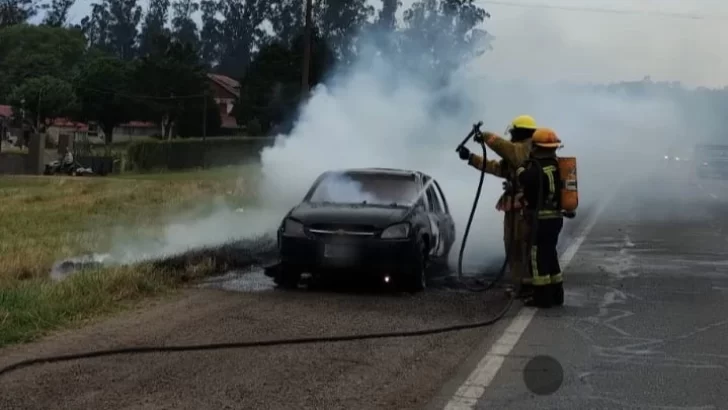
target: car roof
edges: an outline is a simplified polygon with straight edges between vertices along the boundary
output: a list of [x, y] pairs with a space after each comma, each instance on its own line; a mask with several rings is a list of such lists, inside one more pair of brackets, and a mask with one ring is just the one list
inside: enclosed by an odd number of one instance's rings
[[381, 174], [390, 175], [413, 176], [428, 176], [420, 171], [404, 169], [391, 168], [371, 167], [368, 168], [355, 168], [343, 169], [332, 172], [349, 173], [358, 173]]

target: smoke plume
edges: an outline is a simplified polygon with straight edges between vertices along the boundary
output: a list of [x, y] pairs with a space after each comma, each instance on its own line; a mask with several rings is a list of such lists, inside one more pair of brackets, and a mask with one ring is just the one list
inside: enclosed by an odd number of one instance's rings
[[[550, 81], [537, 75], [512, 81], [498, 80], [483, 76], [482, 62], [461, 67], [449, 77], [445, 88], [432, 88], [427, 81], [399, 64], [409, 58], [388, 59], [386, 53], [368, 52], [346, 71], [335, 71], [328, 83], [315, 88], [298, 121], [290, 135], [279, 135], [275, 144], [262, 152], [263, 178], [261, 197], [263, 202], [284, 212], [300, 200], [317, 176], [326, 170], [361, 167], [386, 167], [416, 169], [432, 175], [442, 186], [457, 224], [458, 235], [462, 235], [472, 203], [479, 174], [457, 158], [455, 147], [476, 121], [484, 121], [484, 129], [501, 133], [515, 115], [528, 114], [534, 116], [539, 124], [555, 129], [565, 144], [559, 155], [577, 157], [580, 193], [580, 214], [584, 214], [608, 199], [617, 188], [652, 173], [660, 165], [671, 136], [686, 128], [679, 107], [668, 98], [648, 95], [634, 97], [582, 85]], [[495, 212], [494, 205], [501, 192], [501, 180], [490, 175], [486, 180], [466, 253], [466, 265], [480, 265], [503, 256], [502, 214]], [[682, 194], [679, 189], [666, 192], [644, 185], [635, 195], [664, 194], [674, 198]], [[426, 51], [422, 49], [410, 48], [405, 51], [415, 59]], [[509, 47], [509, 38], [494, 42], [493, 48]], [[468, 147], [479, 155], [481, 149], [471, 142]], [[488, 151], [489, 158], [498, 158], [493, 152]], [[438, 37], [434, 28], [428, 35]], [[451, 261], [458, 253], [451, 252]]]
[[[475, 122], [483, 120], [486, 131], [502, 132], [515, 115], [531, 114], [540, 125], [555, 129], [565, 145], [559, 155], [577, 157], [580, 195], [579, 218], [608, 199], [621, 186], [619, 205], [627, 210], [630, 199], [648, 196], [664, 197], [665, 209], [654, 209], [654, 218], [666, 217], [671, 201], [685, 194], [679, 184], [641, 183], [629, 189], [662, 169], [667, 149], [677, 143], [678, 150], [686, 149], [681, 143], [685, 134], [699, 135], [718, 128], [710, 117], [697, 124], [686, 122], [683, 107], [663, 95], [644, 93], [639, 97], [587, 86], [586, 81], [613, 82], [641, 79], [646, 69], [655, 68], [661, 79], [706, 78], [712, 73], [725, 73], [710, 67], [725, 66], [725, 59], [709, 65], [695, 64], [694, 60], [705, 54], [699, 45], [711, 36], [713, 26], [706, 23], [699, 28], [692, 22], [680, 21], [680, 31], [666, 30], [671, 21], [656, 23], [648, 17], [590, 15], [525, 9], [518, 11], [496, 7], [486, 25], [495, 36], [492, 50], [443, 78], [405, 64], [433, 54], [426, 41], [411, 42], [396, 59], [376, 47], [391, 34], [369, 32], [362, 36], [359, 57], [350, 67], [335, 69], [325, 83], [314, 89], [290, 135], [278, 135], [275, 145], [262, 151], [261, 210], [247, 210], [241, 214], [223, 206], [205, 218], [178, 218], [168, 225], [161, 240], [143, 243], [131, 237], [111, 251], [116, 259], [126, 261], [223, 243], [228, 240], [274, 230], [284, 214], [303, 197], [315, 179], [326, 170], [362, 167], [416, 168], [440, 181], [461, 236], [475, 195], [478, 172], [459, 159], [454, 149]], [[502, 216], [493, 207], [501, 191], [501, 180], [487, 176], [466, 252], [466, 266], [486, 264], [503, 257]], [[607, 16], [638, 27], [644, 35], [630, 44], [620, 25], [606, 22]], [[450, 44], [440, 27], [432, 26], [421, 33], [434, 44]], [[448, 50], [447, 56], [461, 55], [472, 50]], [[481, 153], [478, 145], [471, 143], [467, 146], [477, 154]], [[674, 34], [683, 38], [680, 42], [669, 41]], [[458, 241], [450, 259], [457, 257]], [[487, 157], [498, 158], [491, 150]], [[722, 80], [714, 75], [709, 81]]]

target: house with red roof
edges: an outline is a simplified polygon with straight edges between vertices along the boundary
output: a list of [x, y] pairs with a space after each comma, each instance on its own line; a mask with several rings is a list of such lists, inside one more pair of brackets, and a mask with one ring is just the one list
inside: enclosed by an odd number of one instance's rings
[[[226, 76], [218, 74], [208, 74], [213, 97], [220, 113], [222, 128], [231, 129], [241, 129], [232, 113], [235, 103], [239, 97], [240, 93], [239, 89], [240, 85], [238, 81]], [[58, 134], [63, 134], [79, 132], [86, 133], [90, 137], [103, 138], [103, 133], [97, 125], [93, 123], [76, 122], [66, 118], [54, 118], [46, 121], [46, 131], [51, 138], [58, 138]], [[127, 139], [131, 140], [135, 137], [147, 137], [161, 134], [161, 126], [152, 122], [136, 121], [120, 124], [114, 131], [114, 139], [120, 141]], [[12, 107], [8, 105], [0, 105], [0, 124], [8, 124], [13, 113]]]
[[240, 86], [239, 82], [229, 77], [218, 74], [208, 74], [211, 84], [211, 88], [213, 92], [213, 97], [219, 109], [223, 128], [240, 128], [236, 120], [232, 114], [235, 102], [239, 98], [240, 94], [239, 90]]

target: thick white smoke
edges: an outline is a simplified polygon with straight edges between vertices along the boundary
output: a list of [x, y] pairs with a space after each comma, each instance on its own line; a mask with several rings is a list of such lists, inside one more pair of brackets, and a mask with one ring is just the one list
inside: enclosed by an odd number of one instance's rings
[[[464, 229], [474, 196], [479, 174], [458, 158], [455, 148], [475, 121], [484, 120], [484, 129], [501, 133], [516, 114], [532, 114], [541, 125], [554, 128], [566, 144], [560, 155], [578, 157], [580, 195], [582, 211], [607, 198], [612, 191], [629, 178], [649, 173], [663, 157], [662, 145], [674, 130], [682, 128], [676, 107], [666, 101], [648, 98], [637, 100], [615, 94], [593, 91], [567, 84], [547, 84], [535, 78], [511, 83], [489, 81], [477, 70], [465, 67], [453, 77], [447, 89], [435, 92], [382, 57], [369, 54], [345, 72], [335, 72], [329, 86], [321, 85], [316, 88], [291, 134], [279, 136], [274, 146], [262, 151], [263, 179], [261, 197], [264, 203], [283, 212], [300, 200], [317, 176], [325, 170], [360, 167], [386, 167], [416, 169], [428, 173], [439, 181], [446, 195], [460, 235]], [[501, 192], [501, 180], [491, 176], [486, 179], [481, 200], [469, 241], [466, 264], [488, 263], [487, 259], [502, 258], [502, 214], [495, 212], [494, 205]], [[471, 142], [469, 148], [479, 154], [481, 149]], [[416, 54], [422, 50], [407, 50]], [[490, 158], [498, 158], [489, 151]], [[451, 260], [458, 255], [454, 250]]]
[[[565, 14], [556, 16], [536, 10], [510, 15], [502, 11], [492, 17], [496, 27], [494, 49], [453, 75], [447, 88], [434, 91], [423, 78], [371, 50], [345, 71], [335, 70], [325, 85], [317, 86], [290, 135], [278, 135], [274, 146], [262, 151], [261, 209], [247, 209], [242, 214], [223, 206], [204, 217], [175, 217], [166, 227], [160, 240], [140, 242], [138, 234], [120, 235], [112, 251], [118, 260], [126, 261], [184, 251], [193, 247], [217, 245], [232, 239], [274, 230], [288, 209], [301, 200], [317, 176], [327, 170], [360, 167], [390, 167], [422, 170], [434, 176], [443, 187], [457, 224], [458, 236], [462, 235], [475, 192], [479, 173], [458, 159], [455, 148], [475, 121], [484, 120], [484, 129], [501, 133], [516, 114], [532, 114], [541, 125], [554, 128], [566, 144], [560, 155], [578, 157], [580, 215], [609, 198], [617, 187], [643, 179], [659, 166], [671, 145], [684, 146], [685, 135], [701, 134], [700, 124], [684, 124], [680, 109], [668, 98], [647, 95], [640, 98], [587, 88], [582, 84], [552, 83], [556, 78], [634, 80], [641, 78], [622, 78], [640, 60], [640, 70], [649, 64], [641, 58], [622, 58], [613, 51], [620, 50], [625, 40], [608, 30], [619, 30], [595, 17], [591, 21], [599, 29], [586, 40], [577, 28], [588, 23], [583, 15]], [[466, 266], [503, 258], [502, 215], [494, 210], [495, 201], [501, 193], [501, 180], [488, 176], [466, 252]], [[622, 191], [622, 195], [664, 196], [665, 209], [652, 212], [658, 219], [682, 193], [678, 184], [671, 184], [667, 190], [655, 185], [641, 185], [637, 191]], [[659, 56], [662, 63], [669, 57], [683, 65], [682, 53], [702, 43], [697, 40], [673, 50], [671, 56]], [[689, 59], [693, 78], [706, 71]], [[650, 52], [652, 37], [644, 37], [639, 46]], [[413, 60], [420, 60], [423, 50], [408, 48]], [[660, 35], [654, 34], [654, 42], [673, 44]], [[683, 27], [679, 36], [689, 36], [695, 28]], [[471, 142], [467, 147], [479, 154], [481, 149]], [[435, 38], [440, 31], [435, 26], [428, 34]], [[500, 81], [488, 75], [497, 70]], [[450, 258], [457, 257], [458, 242]], [[624, 206], [625, 197], [613, 206]], [[637, 26], [644, 32], [644, 21]]]

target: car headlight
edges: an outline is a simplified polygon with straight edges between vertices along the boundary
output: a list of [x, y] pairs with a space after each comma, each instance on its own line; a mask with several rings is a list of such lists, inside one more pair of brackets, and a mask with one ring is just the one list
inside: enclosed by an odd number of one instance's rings
[[665, 155], [664, 158], [665, 159], [669, 159], [669, 156]]
[[288, 236], [302, 237], [305, 236], [304, 225], [301, 223], [291, 219], [286, 219], [284, 225], [283, 233]]
[[383, 239], [404, 239], [408, 237], [410, 232], [410, 225], [407, 223], [401, 223], [399, 224], [393, 225], [387, 228], [382, 232], [381, 237]]

